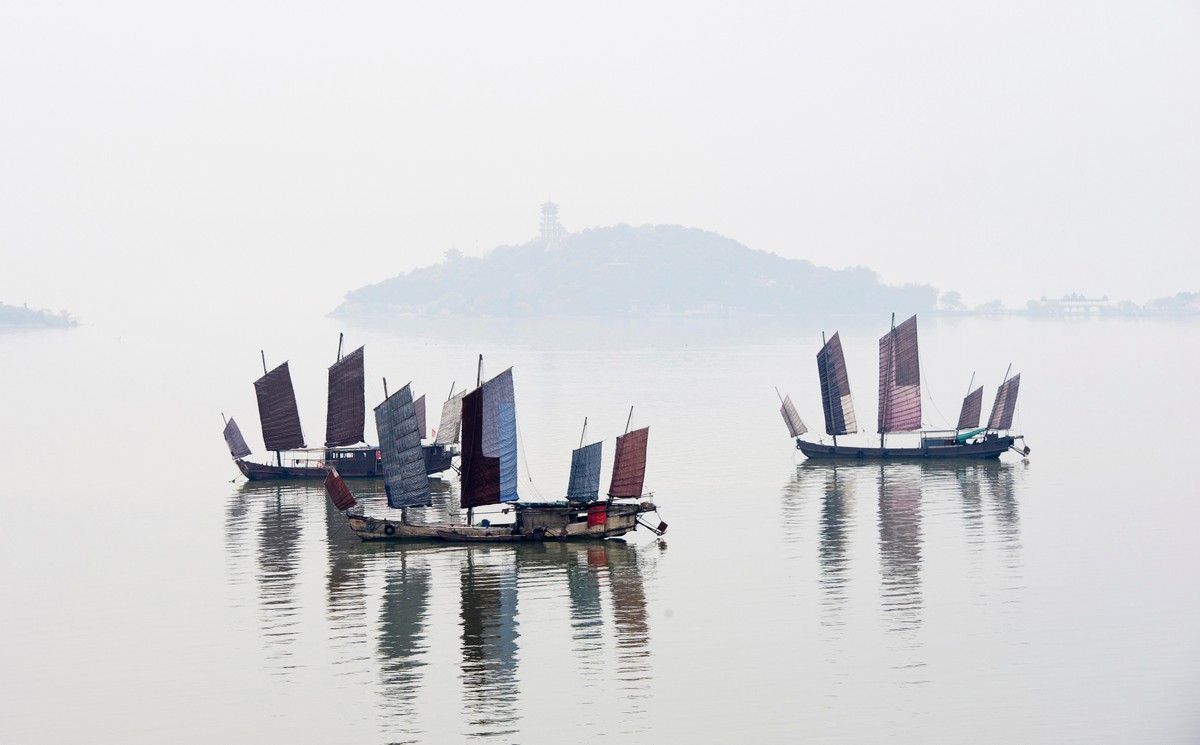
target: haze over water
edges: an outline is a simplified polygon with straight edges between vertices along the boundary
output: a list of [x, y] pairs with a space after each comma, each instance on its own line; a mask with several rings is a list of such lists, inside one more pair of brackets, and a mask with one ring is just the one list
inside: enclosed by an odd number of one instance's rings
[[[830, 741], [1194, 743], [1200, 736], [1200, 591], [1194, 526], [1200, 514], [1188, 447], [1191, 413], [1200, 409], [1188, 355], [1200, 329], [1195, 321], [1047, 323], [1020, 319], [919, 320], [928, 424], [954, 418], [973, 370], [989, 401], [1009, 361], [1023, 375], [1017, 421], [1033, 451], [1027, 463], [1011, 452], [1000, 463], [956, 466], [807, 464], [788, 440], [773, 387], [791, 394], [811, 429], [820, 427], [815, 358], [821, 331], [841, 330], [860, 422], [874, 422], [876, 341], [888, 319], [802, 319], [765, 329], [746, 324], [599, 326], [573, 338], [554, 323], [497, 336], [423, 328], [366, 331], [301, 316], [285, 322], [208, 318], [168, 328], [152, 321], [0, 336], [8, 520], [0, 547], [0, 741], [7, 742], [547, 742], [622, 739], [633, 742]], [[515, 367], [523, 495], [554, 498], [565, 490], [570, 453], [588, 416], [588, 440], [605, 439], [605, 485], [613, 446], [633, 405], [633, 425], [651, 428], [647, 484], [671, 529], [661, 541], [643, 531], [599, 545], [381, 546], [358, 543], [316, 484], [247, 485], [229, 460], [220, 436], [221, 414], [236, 416], [257, 456], [263, 456], [251, 381], [261, 373], [260, 345], [271, 366], [289, 358], [309, 443], [323, 439], [326, 371], [341, 329], [349, 349], [365, 343], [369, 407], [382, 399], [381, 376], [441, 401], [451, 385], [474, 383], [476, 354], [485, 354], [485, 375]], [[369, 512], [385, 512], [380, 485], [354, 482]], [[437, 508], [452, 513], [458, 484], [434, 481]]]

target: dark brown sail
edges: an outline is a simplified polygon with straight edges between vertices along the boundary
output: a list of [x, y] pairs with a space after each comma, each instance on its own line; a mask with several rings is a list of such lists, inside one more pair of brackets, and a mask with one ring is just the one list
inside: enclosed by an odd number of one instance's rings
[[305, 446], [288, 364], [285, 362], [259, 379], [254, 383], [266, 450], [279, 451], [300, 448]]
[[641, 496], [643, 490], [648, 440], [648, 427], [630, 432], [617, 438], [614, 462], [609, 494], [610, 498], [636, 498]]
[[998, 390], [988, 425], [989, 429], [1004, 430], [1011, 429], [1020, 381], [1020, 373], [1004, 382]]
[[461, 506], [466, 508], [500, 503], [500, 458], [483, 455], [483, 425], [484, 421], [483, 402], [484, 389], [479, 387], [462, 398]]
[[983, 389], [981, 385], [964, 398], [959, 420], [958, 419], [957, 429], [973, 429], [978, 427], [980, 421]]
[[352, 445], [364, 441], [365, 417], [364, 373], [364, 348], [360, 347], [342, 358], [328, 369], [328, 389], [326, 447], [336, 447]]

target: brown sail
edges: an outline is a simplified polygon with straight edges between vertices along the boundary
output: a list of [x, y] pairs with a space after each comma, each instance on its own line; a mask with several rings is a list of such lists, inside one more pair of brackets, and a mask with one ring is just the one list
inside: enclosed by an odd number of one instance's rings
[[328, 389], [326, 447], [336, 447], [352, 445], [364, 441], [365, 417], [364, 373], [364, 348], [360, 347], [336, 362], [328, 370]]
[[957, 429], [973, 429], [978, 427], [980, 421], [983, 389], [981, 385], [964, 398], [959, 420], [958, 419]]
[[426, 417], [426, 403], [425, 396], [423, 393], [414, 403], [416, 415], [418, 432], [421, 439], [426, 438], [426, 428], [427, 424]]
[[998, 390], [988, 425], [989, 429], [1004, 430], [1011, 429], [1020, 381], [1020, 373], [1004, 382]]
[[462, 400], [461, 498], [460, 505], [466, 508], [500, 503], [500, 457], [486, 457], [483, 452], [483, 388], [479, 387], [464, 396]]
[[847, 370], [838, 333], [836, 332], [823, 346], [817, 356], [819, 375], [827, 435], [842, 435], [856, 432], [858, 428], [856, 420], [849, 386]]
[[357, 503], [344, 481], [335, 469], [331, 469], [327, 474], [324, 483], [325, 489], [337, 509], [343, 512], [354, 507]]
[[608, 494], [610, 498], [636, 498], [641, 496], [643, 490], [648, 440], [648, 427], [630, 432], [617, 438], [611, 485]]
[[879, 340], [879, 405], [877, 423], [879, 433], [910, 431], [921, 429], [921, 401], [917, 326], [915, 315], [899, 325], [895, 326]]
[[288, 364], [285, 362], [259, 379], [254, 383], [266, 450], [279, 451], [300, 448], [305, 446]]

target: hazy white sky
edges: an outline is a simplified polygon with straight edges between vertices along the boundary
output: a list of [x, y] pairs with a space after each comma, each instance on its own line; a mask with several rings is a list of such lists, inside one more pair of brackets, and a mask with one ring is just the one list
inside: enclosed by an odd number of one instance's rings
[[1079, 292], [1139, 300], [1200, 288], [1200, 8], [1187, 1], [728, 3], [166, 2], [9, 2], [0, 5], [0, 300], [94, 316], [128, 306], [198, 309], [207, 300], [264, 304], [255, 288], [266, 284], [286, 310], [325, 312], [349, 289], [436, 261], [452, 246], [472, 255], [535, 235], [540, 202], [554, 198], [569, 229], [620, 223], [677, 223], [722, 233], [749, 246], [832, 266], [868, 265], [890, 282], [922, 281], [962, 292], [969, 303]]

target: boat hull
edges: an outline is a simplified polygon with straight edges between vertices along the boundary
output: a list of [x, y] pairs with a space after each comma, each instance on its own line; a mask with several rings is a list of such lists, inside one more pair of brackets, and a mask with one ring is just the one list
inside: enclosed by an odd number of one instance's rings
[[974, 460], [996, 459], [1014, 445], [1016, 438], [1012, 436], [1001, 436], [992, 434], [981, 440], [962, 443], [950, 439], [924, 441], [920, 447], [908, 448], [880, 447], [864, 447], [840, 445], [835, 446], [809, 442], [799, 438], [796, 439], [796, 446], [806, 457], [816, 459], [866, 460], [949, 460], [953, 459]]
[[439, 539], [438, 529], [452, 527], [448, 525], [418, 525], [395, 520], [377, 519], [368, 516], [354, 515], [347, 515], [350, 527], [362, 541], [426, 541]]
[[[347, 515], [352, 530], [362, 541], [392, 541], [439, 540], [449, 542], [510, 542], [554, 540], [598, 540], [623, 535], [637, 528], [639, 515], [656, 510], [651, 502], [637, 503], [603, 503], [596, 505], [573, 505], [562, 503], [515, 505], [516, 518], [514, 523], [495, 525], [416, 524], [353, 514]], [[666, 530], [664, 522], [654, 532], [660, 535]]]
[[[564, 504], [534, 504], [517, 506], [517, 513], [523, 532], [531, 533], [540, 531], [545, 540], [593, 540], [620, 536], [637, 529], [637, 517], [645, 511], [642, 505], [631, 503], [602, 503], [594, 506], [572, 506]], [[595, 509], [604, 507], [602, 514]]]
[[541, 534], [514, 532], [513, 525], [500, 525], [487, 527], [473, 526], [447, 526], [439, 528], [436, 532], [439, 538], [448, 542], [516, 542], [541, 540]]
[[[343, 478], [382, 478], [383, 471], [378, 448], [331, 449], [324, 453], [324, 465], [315, 465], [323, 461], [316, 459], [303, 461], [314, 465], [273, 465], [238, 459], [234, 462], [242, 473], [250, 481], [272, 480], [323, 479], [330, 468], [336, 468]], [[451, 468], [453, 459], [458, 453], [442, 444], [422, 445], [427, 475], [435, 475]]]

